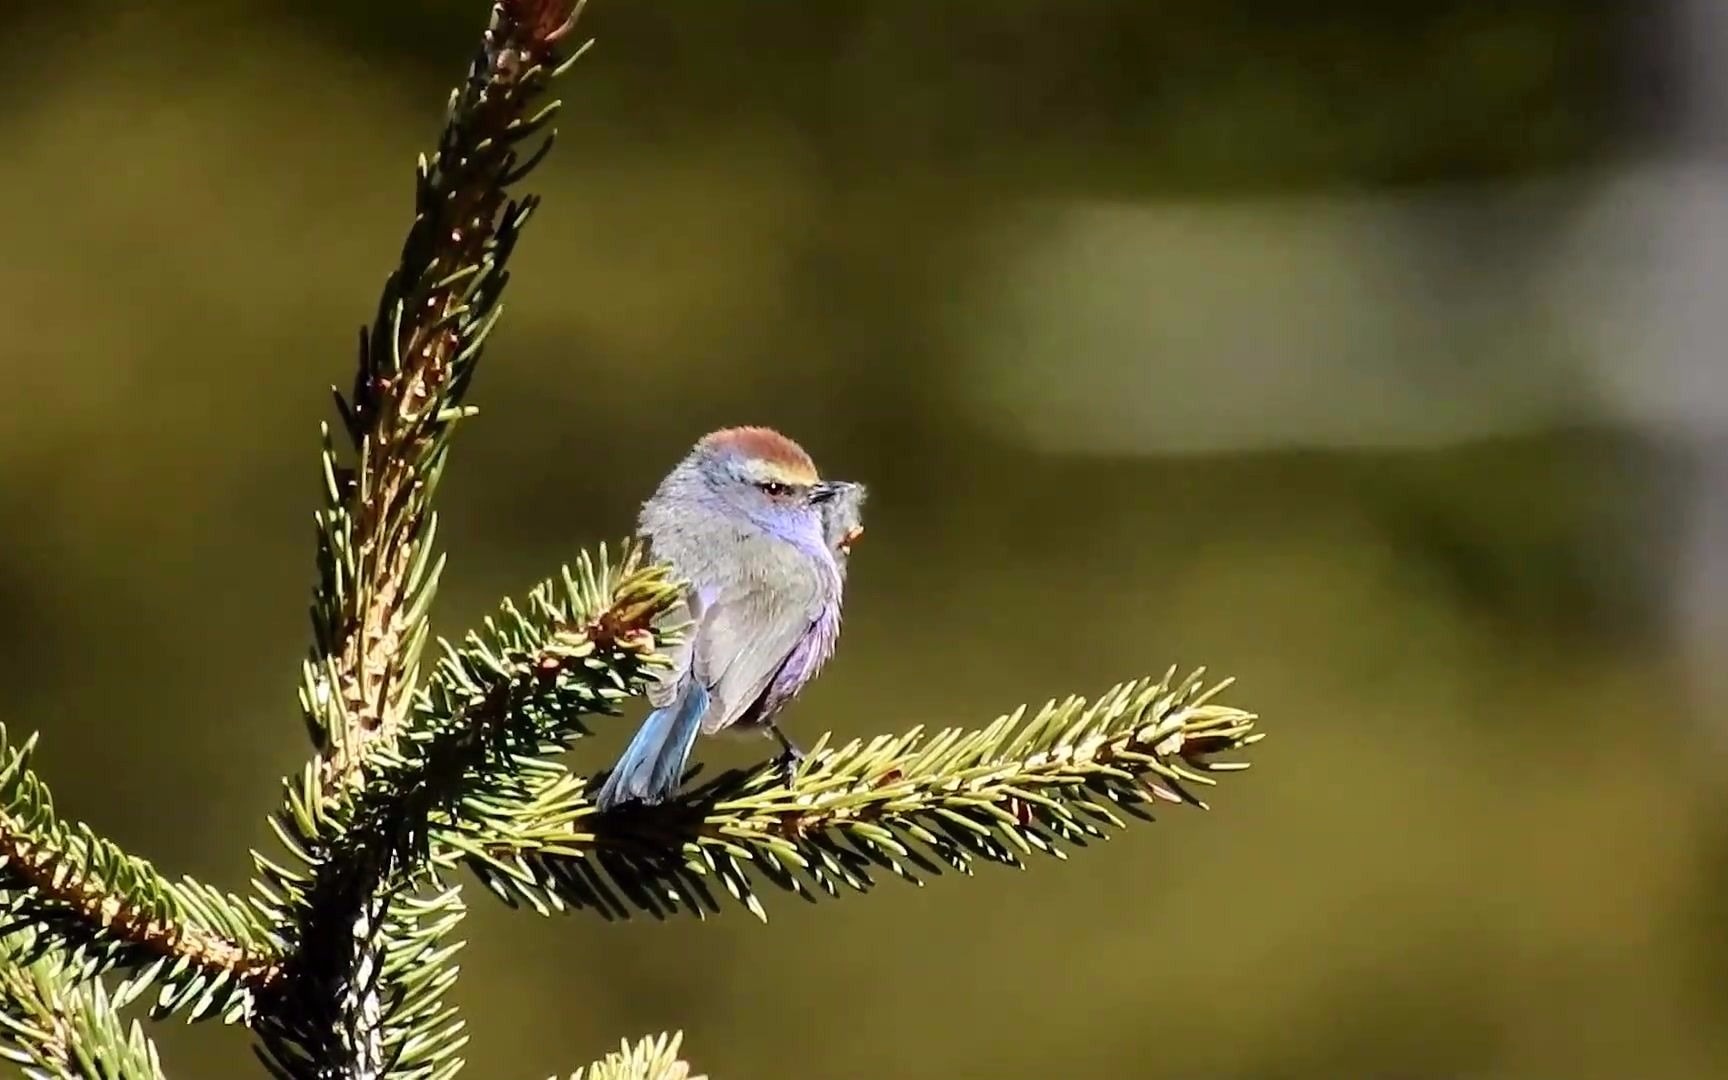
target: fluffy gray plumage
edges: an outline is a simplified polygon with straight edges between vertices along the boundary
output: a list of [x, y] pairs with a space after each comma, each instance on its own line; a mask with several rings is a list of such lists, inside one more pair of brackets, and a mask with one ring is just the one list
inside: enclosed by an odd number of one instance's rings
[[669, 670], [648, 692], [654, 707], [597, 796], [602, 810], [631, 801], [660, 802], [676, 791], [696, 735], [751, 727], [778, 735], [773, 716], [817, 674], [832, 652], [840, 630], [844, 553], [838, 541], [857, 527], [864, 492], [861, 485], [820, 480], [810, 459], [795, 443], [768, 429], [739, 427], [708, 435], [669, 473], [642, 509], [638, 531], [649, 540], [652, 555], [690, 583], [684, 602], [692, 628]]

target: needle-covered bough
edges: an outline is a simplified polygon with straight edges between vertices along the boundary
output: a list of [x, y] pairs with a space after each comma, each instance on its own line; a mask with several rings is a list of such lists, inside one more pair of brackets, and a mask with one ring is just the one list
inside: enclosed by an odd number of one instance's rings
[[[682, 585], [630, 544], [578, 560], [423, 665], [428, 612], [442, 569], [432, 505], [454, 429], [472, 414], [466, 393], [498, 312], [511, 254], [537, 203], [512, 193], [550, 149], [557, 106], [544, 92], [576, 58], [574, 0], [497, 0], [466, 80], [452, 93], [444, 135], [416, 171], [414, 221], [361, 344], [357, 373], [323, 449], [313, 641], [299, 698], [315, 752], [271, 819], [284, 851], [255, 857], [259, 874], [246, 896], [168, 876], [58, 813], [29, 761], [35, 738], [0, 743], [0, 1051], [37, 1077], [146, 1078], [162, 1075], [153, 1045], [120, 1011], [143, 1000], [153, 1017], [218, 1018], [254, 1029], [261, 1061], [278, 1077], [447, 1078], [463, 1067], [464, 1023], [443, 997], [455, 979], [464, 869], [510, 904], [620, 916], [717, 913], [733, 901], [764, 917], [763, 885], [812, 900], [866, 889], [883, 873], [913, 881], [983, 860], [1014, 865], [1037, 851], [1062, 857], [1161, 803], [1204, 807], [1197, 792], [1244, 763], [1221, 758], [1258, 740], [1252, 715], [1224, 704], [1198, 674], [1129, 681], [1089, 701], [1073, 697], [971, 729], [919, 730], [833, 746], [824, 738], [792, 772], [770, 764], [687, 785], [668, 803], [598, 812], [595, 779], [564, 762], [571, 743], [646, 687], [685, 628], [676, 623]], [[577, 1076], [623, 1080], [688, 1077], [675, 1036], [625, 1046]]]

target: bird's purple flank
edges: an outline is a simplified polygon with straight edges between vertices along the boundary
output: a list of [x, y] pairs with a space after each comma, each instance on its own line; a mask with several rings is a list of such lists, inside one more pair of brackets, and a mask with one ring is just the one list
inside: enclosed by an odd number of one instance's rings
[[832, 654], [839, 634], [841, 618], [838, 604], [824, 607], [806, 635], [800, 640], [770, 685], [759, 710], [761, 714], [770, 717], [795, 697], [812, 680]]

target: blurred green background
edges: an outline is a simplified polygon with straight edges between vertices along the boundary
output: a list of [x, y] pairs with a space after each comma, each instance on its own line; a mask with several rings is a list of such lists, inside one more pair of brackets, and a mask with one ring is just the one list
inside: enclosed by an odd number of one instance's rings
[[[569, 111], [474, 398], [483, 415], [459, 435], [441, 507], [452, 562], [436, 628], [454, 634], [582, 549], [628, 530], [637, 503], [699, 433], [724, 423], [772, 423], [800, 438], [827, 470], [873, 486], [840, 658], [787, 719], [802, 738], [987, 720], [1019, 703], [1198, 662], [1241, 679], [1229, 700], [1263, 713], [1270, 737], [1202, 814], [1179, 809], [1072, 859], [811, 906], [770, 894], [771, 918], [622, 924], [506, 912], [476, 892], [463, 982], [474, 1076], [566, 1074], [626, 1035], [683, 1027], [691, 1060], [720, 1080], [777, 1077], [1704, 1077], [1728, 1075], [1728, 834], [1724, 814], [1724, 391], [1714, 318], [1728, 278], [1702, 245], [1720, 220], [1708, 155], [1710, 38], [1693, 3], [1022, 0], [596, 1], [586, 25], [600, 42], [563, 87]], [[40, 764], [64, 810], [167, 868], [240, 888], [278, 786], [307, 751], [293, 702], [312, 568], [316, 433], [407, 222], [413, 154], [429, 145], [485, 12], [481, 0], [115, 3], [12, 0], [0, 10], [0, 281], [12, 312], [0, 353], [0, 664], [9, 726], [43, 731]], [[159, 1031], [171, 1076], [249, 1075], [245, 1034], [208, 1027]], [[609, 765], [634, 714], [576, 752], [581, 766]]]

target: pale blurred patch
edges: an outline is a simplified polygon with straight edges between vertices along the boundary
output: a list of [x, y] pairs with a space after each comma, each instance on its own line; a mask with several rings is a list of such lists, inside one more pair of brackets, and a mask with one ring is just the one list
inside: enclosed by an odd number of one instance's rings
[[967, 308], [969, 404], [984, 421], [1053, 452], [1162, 454], [1295, 446], [1362, 447], [1442, 445], [1604, 419], [1591, 392], [1598, 355], [1569, 346], [1566, 323], [1546, 303], [1547, 283], [1574, 259], [1567, 222], [1589, 190], [1585, 180], [1513, 188], [1202, 203], [1053, 203], [1007, 207], [987, 242], [989, 272]]
[[953, 371], [951, 393], [981, 425], [1047, 454], [1159, 456], [1295, 448], [1436, 448], [1578, 428], [1618, 427], [1678, 450], [1684, 467], [1654, 478], [1685, 509], [1669, 607], [1673, 633], [1689, 642], [1701, 707], [1716, 716], [1728, 697], [1716, 658], [1728, 644], [1728, 535], [1721, 522], [1728, 441], [1728, 303], [1728, 174], [1717, 161], [1681, 158], [1534, 184], [1357, 196], [1205, 203], [1054, 202], [1008, 206], [984, 232], [981, 274], [954, 317], [967, 361]]

